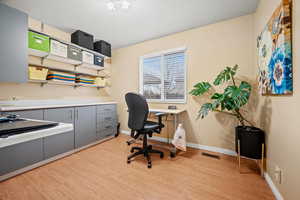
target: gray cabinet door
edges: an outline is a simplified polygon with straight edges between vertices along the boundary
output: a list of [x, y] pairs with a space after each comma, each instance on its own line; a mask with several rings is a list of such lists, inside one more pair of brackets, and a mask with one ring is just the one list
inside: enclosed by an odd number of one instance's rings
[[22, 118], [33, 119], [39, 120], [43, 120], [44, 118], [44, 110], [28, 110], [24, 111], [20, 111], [8, 112], [4, 113], [5, 115], [10, 114], [14, 114], [18, 115]]
[[43, 148], [42, 139], [39, 139], [35, 140], [18, 144], [2, 148], [0, 148], [0, 175], [3, 175], [25, 167], [41, 161], [43, 160]]
[[15, 82], [20, 83], [27, 82], [28, 76], [27, 69], [28, 71], [28, 40], [27, 36], [28, 24], [28, 18], [26, 14], [16, 9], [12, 8], [0, 3], [0, 51], [0, 82]]
[[83, 107], [76, 107], [75, 110], [75, 147], [78, 148], [89, 144], [95, 141], [96, 141], [96, 106], [85, 106]]
[[65, 153], [74, 149], [74, 131], [70, 131], [70, 132], [63, 133], [46, 137], [43, 139], [44, 151], [44, 159], [47, 159], [60, 154]]
[[57, 122], [66, 123], [70, 123], [74, 124], [74, 108], [72, 107], [70, 108], [64, 108], [46, 109], [44, 111], [44, 120]]
[[[51, 136], [44, 138], [44, 155], [45, 159], [51, 158], [52, 157], [69, 151], [75, 148], [75, 139], [74, 130], [69, 132], [61, 134]], [[64, 123], [69, 123], [74, 125], [74, 116], [75, 110], [72, 106], [71, 108], [65, 108], [45, 109], [44, 112], [44, 120], [57, 122]]]

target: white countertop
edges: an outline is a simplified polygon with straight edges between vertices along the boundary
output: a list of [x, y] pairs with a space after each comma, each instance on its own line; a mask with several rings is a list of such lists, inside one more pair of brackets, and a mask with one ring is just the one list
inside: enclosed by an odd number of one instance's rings
[[0, 111], [11, 111], [26, 110], [39, 109], [50, 108], [71, 107], [84, 106], [95, 105], [116, 104], [118, 103], [116, 102], [111, 101], [107, 102], [96, 101], [92, 100], [93, 101], [85, 100], [36, 100], [19, 100], [15, 101], [0, 101]]
[[[1, 148], [29, 141], [37, 139], [59, 134], [74, 130], [73, 129], [73, 125], [71, 124], [61, 123], [57, 126], [45, 129], [34, 131], [29, 132], [21, 134], [10, 136], [7, 138], [0, 138], [0, 148]], [[35, 120], [38, 121], [40, 120]]]

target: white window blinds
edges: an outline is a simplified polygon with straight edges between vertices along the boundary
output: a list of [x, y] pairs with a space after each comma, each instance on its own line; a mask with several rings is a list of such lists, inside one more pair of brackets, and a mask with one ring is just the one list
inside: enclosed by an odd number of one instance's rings
[[144, 68], [143, 72], [143, 91], [144, 91], [143, 95], [148, 99], [161, 99], [161, 86], [162, 82], [161, 71], [161, 57], [151, 57], [153, 58], [148, 58], [144, 59], [143, 64]]
[[184, 52], [179, 52], [177, 53], [169, 54], [164, 57], [164, 87], [164, 95], [165, 99], [170, 100], [184, 99], [185, 97], [185, 73]]
[[185, 51], [178, 51], [174, 52], [163, 53], [153, 56], [149, 56], [141, 58], [141, 81], [140, 85], [141, 89], [141, 93], [149, 100], [157, 101], [172, 102], [185, 102], [186, 94], [186, 86]]

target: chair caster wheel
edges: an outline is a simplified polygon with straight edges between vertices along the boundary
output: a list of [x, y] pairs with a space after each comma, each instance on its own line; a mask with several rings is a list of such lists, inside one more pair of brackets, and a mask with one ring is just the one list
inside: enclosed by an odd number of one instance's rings
[[164, 154], [162, 152], [160, 155], [160, 158], [163, 158], [164, 156]]
[[130, 142], [126, 142], [128, 146], [130, 146]]
[[127, 164], [130, 164], [132, 162], [129, 160], [127, 160]]
[[173, 152], [171, 152], [170, 155], [171, 158], [173, 158], [177, 155]]
[[130, 152], [133, 153], [134, 151], [134, 149], [131, 149]]
[[148, 163], [148, 168], [152, 168], [152, 163]]

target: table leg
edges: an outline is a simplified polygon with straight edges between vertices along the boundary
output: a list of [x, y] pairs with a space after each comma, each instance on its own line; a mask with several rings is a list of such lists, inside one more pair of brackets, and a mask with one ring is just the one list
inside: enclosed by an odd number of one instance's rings
[[[170, 151], [170, 157], [172, 157], [172, 158], [176, 156], [177, 150], [175, 146], [173, 146]], [[177, 128], [178, 118], [177, 119], [178, 115], [175, 114], [174, 117], [174, 130], [175, 132]]]

